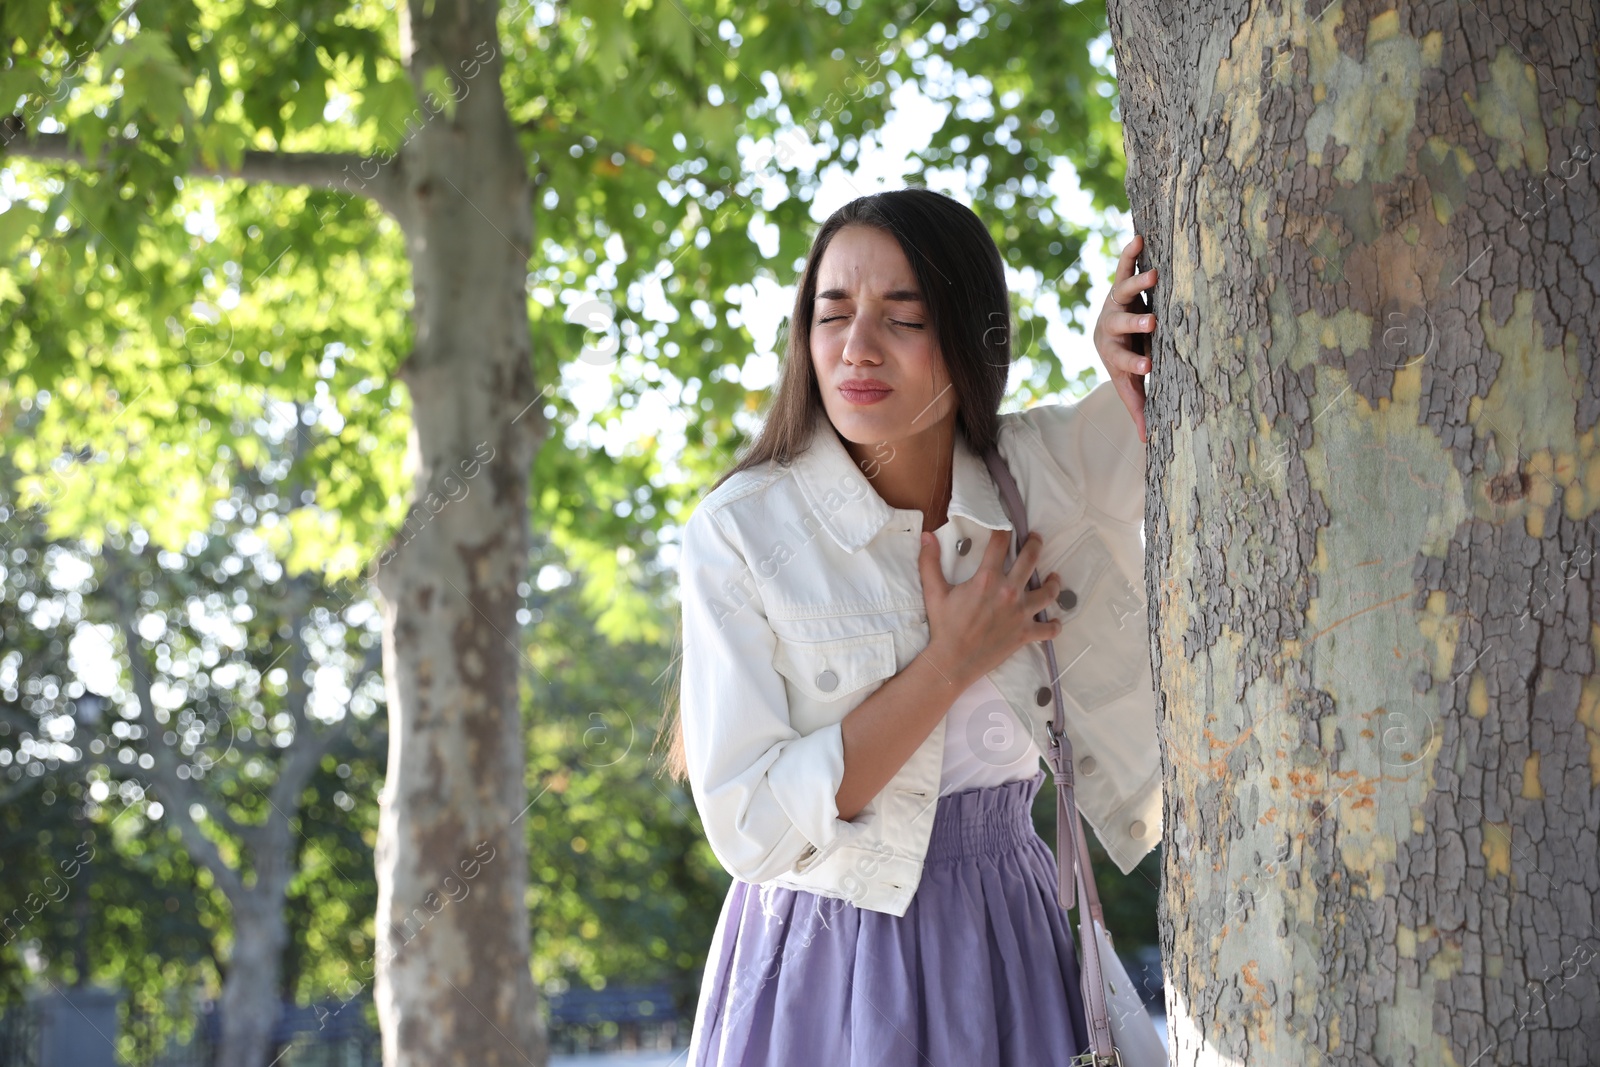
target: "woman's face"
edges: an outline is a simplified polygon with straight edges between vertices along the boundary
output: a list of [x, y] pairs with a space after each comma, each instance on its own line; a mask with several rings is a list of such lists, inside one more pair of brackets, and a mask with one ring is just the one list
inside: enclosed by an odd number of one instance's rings
[[900, 441], [940, 425], [955, 412], [956, 400], [916, 277], [901, 247], [891, 235], [874, 227], [850, 224], [837, 232], [829, 243], [819, 266], [810, 335], [810, 350], [824, 406], [835, 428], [847, 441], [867, 445]]

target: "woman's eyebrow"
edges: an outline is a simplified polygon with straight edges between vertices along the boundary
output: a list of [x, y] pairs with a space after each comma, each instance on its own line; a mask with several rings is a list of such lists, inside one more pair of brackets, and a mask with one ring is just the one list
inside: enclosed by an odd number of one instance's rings
[[[915, 289], [900, 288], [889, 291], [881, 295], [880, 299], [891, 302], [922, 302], [921, 293]], [[817, 299], [827, 300], [842, 299], [849, 299], [849, 295], [842, 289], [835, 288], [822, 291], [817, 294]]]

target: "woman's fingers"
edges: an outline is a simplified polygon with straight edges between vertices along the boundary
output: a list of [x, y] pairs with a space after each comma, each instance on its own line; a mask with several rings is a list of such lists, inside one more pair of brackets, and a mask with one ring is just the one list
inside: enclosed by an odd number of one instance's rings
[[[992, 531], [991, 536], [991, 544], [995, 544], [996, 534], [1005, 533], [1006, 537], [997, 541], [1001, 552], [994, 558], [993, 566], [1013, 584], [1022, 584], [1026, 582], [1026, 576], [1031, 575], [1033, 568], [1031, 558], [1035, 558], [1042, 547], [1042, 538], [1037, 531], [1030, 531], [1029, 536], [1022, 541], [1017, 555], [1008, 568], [1004, 562], [1005, 552], [1010, 543], [1010, 531]], [[984, 563], [989, 566], [991, 560], [986, 556]]]
[[[1039, 588], [1028, 592], [1025, 604], [1031, 618], [1042, 612], [1046, 612], [1056, 601], [1061, 589], [1061, 579], [1055, 571], [1042, 578]], [[1059, 617], [1048, 621], [1052, 625], [1060, 622]]]
[[1152, 332], [1155, 327], [1154, 314], [1130, 312], [1106, 312], [1107, 330], [1114, 335], [1126, 335]]
[[1156, 267], [1137, 275], [1122, 273], [1122, 261], [1119, 261], [1118, 276], [1108, 295], [1108, 299], [1117, 306], [1125, 308], [1132, 308], [1136, 306], [1136, 297], [1139, 292], [1148, 290], [1156, 284], [1157, 278]]
[[1114, 386], [1134, 421], [1141, 441], [1148, 443], [1147, 428], [1144, 414], [1146, 395], [1143, 377], [1134, 376], [1117, 375], [1112, 378]]
[[1004, 561], [1010, 545], [1012, 530], [992, 530], [981, 561], [980, 566], [991, 569], [1001, 574], [1005, 573]]
[[1136, 234], [1121, 252], [1114, 277], [1114, 282], [1120, 282], [1125, 279], [1133, 276], [1137, 268], [1136, 260], [1143, 247], [1143, 236]]
[[1043, 539], [1037, 530], [1032, 530], [1017, 558], [1013, 563], [1010, 575], [1020, 578], [1019, 586], [1024, 588], [1036, 569], [1038, 560], [1043, 551]]
[[1125, 375], [1139, 377], [1150, 372], [1150, 361], [1148, 356], [1126, 345], [1120, 344], [1110, 344], [1102, 354], [1102, 359], [1115, 379]]
[[1121, 250], [1113, 282], [1096, 323], [1094, 334], [1096, 348], [1117, 391], [1135, 424], [1142, 442], [1148, 440], [1144, 411], [1146, 396], [1144, 377], [1151, 369], [1150, 357], [1142, 350], [1150, 347], [1148, 335], [1155, 330], [1155, 315], [1143, 309], [1149, 301], [1138, 301], [1138, 294], [1149, 291], [1158, 281], [1156, 269], [1138, 272], [1138, 258], [1144, 247], [1143, 235], [1137, 235]]

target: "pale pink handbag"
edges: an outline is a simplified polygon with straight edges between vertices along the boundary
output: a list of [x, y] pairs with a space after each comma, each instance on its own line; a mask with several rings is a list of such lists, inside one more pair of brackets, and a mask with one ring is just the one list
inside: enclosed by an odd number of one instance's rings
[[[1073, 869], [1079, 896], [1086, 906], [1077, 908], [1082, 986], [1092, 1049], [1070, 1060], [1072, 1067], [1164, 1067], [1168, 1061], [1167, 1050], [1118, 958], [1107, 933], [1079, 813], [1073, 796], [1072, 745], [1064, 730], [1064, 705], [1053, 641], [1042, 640], [1050, 672], [1056, 717], [1049, 721], [1047, 753], [1057, 789], [1057, 839], [1058, 895], [1062, 908], [1072, 910], [1077, 903], [1068, 867]], [[1020, 492], [998, 450], [991, 448], [984, 457], [1014, 528], [1013, 559], [1030, 533]], [[1042, 581], [1036, 569], [1026, 588], [1037, 589]], [[1035, 617], [1044, 622], [1045, 611]]]

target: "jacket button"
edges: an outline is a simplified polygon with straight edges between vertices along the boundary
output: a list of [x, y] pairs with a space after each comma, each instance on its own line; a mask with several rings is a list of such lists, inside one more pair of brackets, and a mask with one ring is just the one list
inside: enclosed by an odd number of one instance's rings
[[1048, 687], [1040, 687], [1036, 692], [1035, 698], [1038, 705], [1043, 706], [1050, 704], [1053, 698], [1052, 688]]
[[1057, 598], [1058, 605], [1064, 610], [1072, 610], [1075, 606], [1077, 602], [1077, 597], [1075, 592], [1070, 589], [1063, 589], [1059, 594]]
[[971, 537], [964, 537], [957, 541], [956, 548], [958, 555], [965, 556], [971, 548]]
[[1079, 764], [1079, 769], [1082, 774], [1086, 776], [1093, 775], [1097, 769], [1097, 764], [1092, 756], [1084, 756]]
[[1129, 830], [1130, 836], [1136, 839], [1140, 839], [1145, 835], [1146, 827], [1143, 821], [1137, 820], [1130, 825]]
[[830, 692], [835, 689], [838, 683], [838, 678], [834, 671], [825, 669], [816, 676], [816, 683], [818, 688], [826, 692]]

